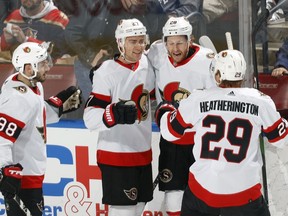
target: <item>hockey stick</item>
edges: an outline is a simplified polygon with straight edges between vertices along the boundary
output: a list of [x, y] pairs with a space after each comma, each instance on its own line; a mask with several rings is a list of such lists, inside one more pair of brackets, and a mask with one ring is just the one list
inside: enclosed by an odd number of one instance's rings
[[263, 135], [262, 133], [259, 135], [260, 149], [263, 163], [262, 168], [262, 174], [263, 188], [263, 192], [265, 200], [269, 208], [268, 190], [267, 177], [266, 166], [266, 162], [265, 151]]
[[160, 179], [160, 174], [159, 172], [153, 182], [153, 191], [154, 191], [158, 184]]
[[230, 32], [226, 32], [225, 34], [227, 46], [228, 50], [233, 50], [233, 46], [232, 37]]
[[211, 49], [214, 53], [215, 54], [217, 54], [217, 51], [213, 43], [209, 37], [205, 35], [204, 35], [200, 37], [199, 40], [199, 44], [204, 47]]

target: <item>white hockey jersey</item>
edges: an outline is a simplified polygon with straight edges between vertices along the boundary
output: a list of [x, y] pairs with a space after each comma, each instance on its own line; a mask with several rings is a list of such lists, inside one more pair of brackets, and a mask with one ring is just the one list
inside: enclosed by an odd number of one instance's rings
[[[142, 58], [136, 64], [125, 64], [116, 59], [106, 61], [94, 72], [93, 83], [93, 88], [90, 96], [87, 102], [84, 112], [84, 121], [87, 128], [93, 130], [99, 130], [99, 134], [97, 150], [97, 160], [99, 163], [117, 166], [137, 166], [150, 164], [152, 160], [151, 141], [152, 135], [150, 97], [150, 93], [154, 92], [154, 74], [148, 72], [148, 61], [146, 56], [142, 54]], [[104, 111], [109, 104], [121, 101], [133, 100], [136, 104], [138, 111], [138, 116], [136, 121], [133, 125], [122, 124], [116, 125], [110, 129], [106, 127], [102, 120]]]
[[37, 83], [37, 87], [31, 88], [22, 82], [17, 80], [17, 74], [13, 74], [5, 81], [2, 87], [0, 97], [0, 167], [12, 164], [20, 163], [23, 167], [22, 188], [38, 188], [42, 187], [46, 165], [46, 115], [48, 116], [47, 121], [50, 123], [59, 121], [58, 115], [44, 100], [42, 83]]
[[288, 142], [287, 129], [286, 121], [281, 118], [271, 98], [267, 96], [255, 89], [247, 88], [213, 88], [209, 90], [195, 91], [185, 100], [181, 101], [178, 111], [171, 113], [165, 113], [161, 119], [161, 132], [163, 137], [170, 141], [174, 140], [182, 136], [186, 128], [191, 128], [196, 131], [193, 152], [196, 162], [190, 167], [189, 186], [195, 195], [210, 206], [217, 207], [237, 206], [247, 204], [249, 200], [256, 200], [261, 194], [260, 175], [262, 164], [262, 160], [259, 145], [259, 134], [262, 132], [274, 146], [281, 147]]
[[[189, 57], [181, 62], [177, 64], [173, 63], [173, 59], [167, 55], [167, 51], [163, 42], [157, 41], [151, 45], [148, 54], [148, 58], [152, 65], [156, 78], [156, 98], [158, 104], [163, 100], [178, 102], [182, 99], [187, 98], [194, 89], [206, 89], [217, 86], [210, 72], [209, 68], [214, 55], [212, 50], [196, 45], [189, 48], [194, 50], [194, 53]], [[175, 142], [181, 144], [193, 144], [193, 133], [186, 133], [185, 137], [183, 137]]]

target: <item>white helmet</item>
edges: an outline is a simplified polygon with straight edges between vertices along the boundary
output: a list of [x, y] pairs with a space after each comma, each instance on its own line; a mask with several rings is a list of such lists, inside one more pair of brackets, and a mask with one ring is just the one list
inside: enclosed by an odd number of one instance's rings
[[170, 17], [166, 23], [165, 24], [162, 30], [163, 32], [163, 40], [165, 43], [165, 38], [169, 36], [183, 35], [187, 36], [188, 41], [190, 41], [192, 33], [192, 27], [188, 20], [185, 17], [181, 16], [183, 17]]
[[126, 37], [136, 36], [140, 36], [144, 35], [145, 36], [146, 44], [149, 44], [149, 38], [147, 34], [146, 33], [146, 28], [143, 24], [142, 22], [135, 18], [131, 18], [133, 19], [121, 19], [116, 29], [115, 34], [116, 41], [118, 45], [118, 49], [120, 47], [124, 47]]
[[[20, 72], [24, 77], [28, 79], [32, 79], [36, 77], [37, 76], [38, 68], [38, 63], [39, 63], [47, 59], [50, 61], [51, 60], [46, 48], [45, 48], [40, 44], [33, 42], [25, 42], [21, 44], [14, 50], [12, 58], [12, 63], [16, 71]], [[30, 77], [24, 74], [24, 68], [25, 64], [31, 64], [32, 67], [35, 73]]]
[[240, 81], [244, 79], [246, 68], [246, 62], [243, 55], [240, 51], [236, 50], [224, 50], [215, 55], [214, 59], [211, 64], [210, 66], [210, 70], [214, 78], [218, 71], [220, 72], [220, 83], [222, 80], [233, 81]]

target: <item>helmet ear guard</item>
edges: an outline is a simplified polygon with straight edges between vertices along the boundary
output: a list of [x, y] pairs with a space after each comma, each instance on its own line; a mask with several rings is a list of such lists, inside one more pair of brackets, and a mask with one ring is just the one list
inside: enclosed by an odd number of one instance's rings
[[[220, 82], [224, 80], [231, 81], [240, 81], [244, 79], [246, 70], [246, 62], [243, 55], [240, 51], [236, 50], [224, 50], [215, 55], [215, 56], [210, 66], [210, 71], [215, 79], [216, 75], [220, 75]], [[218, 85], [220, 83], [216, 81]]]
[[165, 42], [165, 38], [169, 36], [183, 35], [187, 36], [187, 40], [190, 41], [192, 36], [192, 26], [186, 18], [182, 16], [183, 17], [170, 17], [165, 24], [162, 30], [163, 34], [163, 42]]
[[[29, 79], [33, 79], [37, 76], [38, 68], [38, 64], [44, 60], [48, 60], [48, 63], [51, 63], [52, 61], [49, 54], [48, 53], [46, 48], [45, 48], [40, 44], [32, 42], [27, 42], [20, 44], [14, 51], [12, 57], [12, 63], [16, 71], [17, 71], [22, 74], [25, 78]], [[30, 64], [32, 66], [33, 70], [35, 73], [30, 77], [29, 77], [25, 74], [24, 73], [24, 68], [26, 64]]]

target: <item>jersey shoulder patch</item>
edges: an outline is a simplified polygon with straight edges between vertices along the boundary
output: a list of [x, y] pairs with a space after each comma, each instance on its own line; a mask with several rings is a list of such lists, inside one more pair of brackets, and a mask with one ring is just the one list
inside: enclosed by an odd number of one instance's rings
[[21, 93], [27, 93], [27, 87], [25, 86], [16, 86], [18, 87], [13, 87], [13, 88]]

